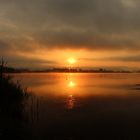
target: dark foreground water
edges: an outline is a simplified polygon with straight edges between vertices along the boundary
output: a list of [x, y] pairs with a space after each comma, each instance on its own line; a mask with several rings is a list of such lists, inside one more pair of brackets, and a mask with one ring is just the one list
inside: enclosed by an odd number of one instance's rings
[[19, 79], [23, 86], [24, 87], [28, 87], [28, 91], [31, 91], [34, 96], [28, 100], [26, 114], [29, 119], [28, 130], [29, 128], [30, 139], [39, 140], [82, 140], [105, 139], [120, 140], [122, 139], [127, 140], [140, 139], [140, 74], [103, 74], [79, 73], [81, 74], [75, 73], [72, 74], [68, 73], [46, 73], [37, 74], [33, 73], [31, 74], [18, 74], [14, 75], [15, 81]]

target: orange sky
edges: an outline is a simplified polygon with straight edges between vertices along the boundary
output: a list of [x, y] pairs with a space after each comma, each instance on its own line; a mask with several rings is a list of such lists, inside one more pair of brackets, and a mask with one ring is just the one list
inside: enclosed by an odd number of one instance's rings
[[[10, 54], [11, 56], [16, 54], [17, 57], [22, 58], [21, 61], [19, 58], [19, 63], [17, 59], [13, 61], [9, 60], [8, 61], [10, 65], [15, 67], [34, 68], [38, 68], [57, 67], [69, 67], [68, 59], [70, 58], [74, 58], [76, 61], [77, 62], [73, 64], [72, 67], [82, 67], [86, 68], [101, 67], [120, 68], [118, 67], [126, 68], [124, 67], [133, 68], [140, 68], [139, 65], [139, 61], [133, 60], [132, 56], [131, 58], [130, 56], [130, 52], [122, 51], [96, 51], [98, 50], [93, 51], [85, 49], [77, 49], [79, 50], [71, 49], [54, 49], [50, 50], [44, 49], [39, 49], [31, 52], [27, 52], [16, 50], [18, 51], [11, 51]], [[135, 52], [136, 56], [139, 56], [139, 52]], [[134, 59], [136, 59], [135, 56]], [[22, 60], [22, 64], [21, 62]]]

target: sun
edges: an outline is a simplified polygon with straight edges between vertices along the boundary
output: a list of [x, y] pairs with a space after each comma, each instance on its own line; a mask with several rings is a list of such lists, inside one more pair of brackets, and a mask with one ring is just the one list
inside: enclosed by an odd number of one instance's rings
[[72, 58], [68, 58], [68, 60], [67, 60], [69, 64], [73, 64], [76, 63], [76, 59]]

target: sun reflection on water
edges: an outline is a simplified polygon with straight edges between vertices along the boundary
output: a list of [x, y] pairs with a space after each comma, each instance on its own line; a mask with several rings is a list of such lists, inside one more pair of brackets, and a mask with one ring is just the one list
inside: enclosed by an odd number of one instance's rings
[[74, 95], [70, 95], [68, 96], [67, 105], [68, 110], [69, 109], [73, 109], [75, 104], [75, 100], [73, 96]]
[[76, 85], [77, 84], [73, 81], [71, 79], [68, 83], [68, 87], [70, 87], [70, 91], [69, 92], [71, 93], [68, 93], [67, 104], [66, 102], [67, 109], [73, 109], [75, 105], [75, 99], [73, 94], [74, 94], [72, 89], [71, 91], [71, 87], [73, 89]]
[[75, 87], [77, 85], [72, 81], [70, 81], [68, 85], [70, 87]]

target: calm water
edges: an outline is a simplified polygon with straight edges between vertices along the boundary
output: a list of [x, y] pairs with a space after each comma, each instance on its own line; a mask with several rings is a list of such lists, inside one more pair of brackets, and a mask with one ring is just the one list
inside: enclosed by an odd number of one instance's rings
[[32, 73], [30, 74], [18, 74], [14, 75], [14, 81], [19, 80], [23, 87], [28, 87], [28, 91], [31, 91], [34, 97], [28, 101], [29, 107], [27, 107], [27, 113], [30, 119], [31, 123], [31, 129], [32, 135], [34, 139], [44, 139], [48, 140], [50, 139], [55, 140], [59, 139], [63, 140], [64, 139], [69, 140], [106, 139], [110, 138], [113, 139], [140, 139], [140, 74], [108, 74], [78, 73], [44, 73], [38, 74]]

